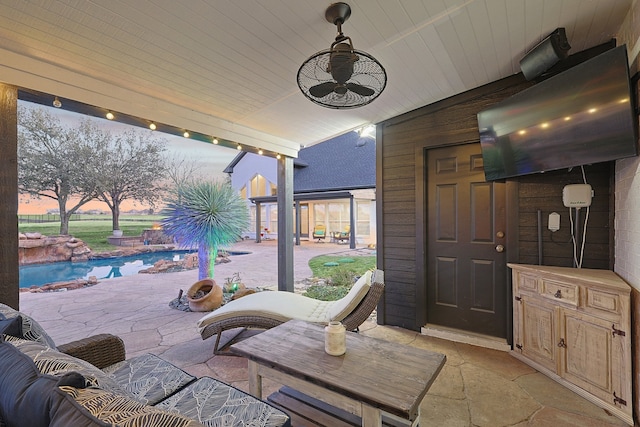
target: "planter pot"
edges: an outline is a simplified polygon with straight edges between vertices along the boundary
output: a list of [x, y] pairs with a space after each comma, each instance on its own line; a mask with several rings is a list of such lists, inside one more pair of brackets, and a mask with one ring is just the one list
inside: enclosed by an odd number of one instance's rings
[[114, 237], [122, 237], [123, 235], [123, 231], [121, 230], [113, 230], [112, 232]]
[[202, 312], [207, 311], [211, 311], [218, 308], [222, 305], [223, 295], [223, 291], [221, 287], [217, 285], [213, 279], [207, 278], [198, 281], [191, 286], [187, 292], [187, 298], [191, 311]]

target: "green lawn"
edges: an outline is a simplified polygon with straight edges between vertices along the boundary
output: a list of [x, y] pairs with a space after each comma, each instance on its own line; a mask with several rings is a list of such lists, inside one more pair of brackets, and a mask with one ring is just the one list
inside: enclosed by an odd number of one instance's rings
[[[309, 265], [313, 273], [313, 277], [329, 279], [329, 286], [311, 286], [305, 293], [306, 296], [326, 301], [337, 300], [347, 294], [354, 282], [355, 276], [360, 276], [367, 271], [376, 267], [376, 256], [356, 256], [352, 257], [344, 256], [340, 256], [322, 255], [311, 259]], [[339, 265], [326, 266], [325, 263], [334, 263]]]
[[[96, 215], [95, 218], [84, 220], [69, 222], [69, 234], [83, 241], [95, 252], [101, 252], [119, 249], [119, 247], [107, 243], [107, 237], [112, 234], [112, 222], [110, 216]], [[139, 236], [144, 229], [152, 228], [153, 224], [159, 222], [162, 217], [158, 215], [123, 215], [120, 219], [120, 228], [123, 232], [124, 236]], [[19, 223], [19, 232], [38, 232], [46, 236], [58, 235], [60, 230], [60, 222], [48, 222], [44, 223]], [[82, 216], [87, 218], [90, 216], [84, 215]]]

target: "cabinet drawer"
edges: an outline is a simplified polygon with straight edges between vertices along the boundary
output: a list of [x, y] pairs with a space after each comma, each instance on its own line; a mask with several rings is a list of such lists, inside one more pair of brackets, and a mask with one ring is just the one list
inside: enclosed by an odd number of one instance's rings
[[538, 279], [536, 276], [523, 273], [518, 273], [518, 286], [519, 290], [529, 291], [536, 293], [538, 292]]
[[616, 314], [620, 313], [620, 299], [619, 295], [605, 292], [599, 290], [591, 289], [587, 289], [586, 307], [596, 309]]
[[552, 299], [577, 306], [579, 297], [579, 287], [565, 282], [557, 282], [552, 280], [542, 279], [542, 287], [541, 294]]

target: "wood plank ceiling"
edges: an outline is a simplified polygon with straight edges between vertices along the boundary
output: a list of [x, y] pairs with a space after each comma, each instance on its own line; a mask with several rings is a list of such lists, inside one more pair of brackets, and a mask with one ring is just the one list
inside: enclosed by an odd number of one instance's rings
[[222, 128], [255, 146], [263, 140], [282, 146], [310, 145], [366, 124], [383, 120], [519, 72], [519, 59], [557, 27], [566, 27], [572, 54], [614, 38], [633, 0], [349, 0], [353, 15], [343, 26], [344, 33], [352, 38], [355, 48], [370, 53], [382, 63], [388, 74], [387, 88], [379, 98], [365, 107], [349, 110], [330, 110], [313, 104], [303, 96], [296, 84], [296, 72], [304, 60], [317, 51], [329, 48], [336, 35], [336, 27], [326, 21], [323, 14], [329, 3], [310, 0], [108, 0], [0, 0], [0, 81], [69, 98], [153, 120], [174, 120], [171, 124], [211, 132]]

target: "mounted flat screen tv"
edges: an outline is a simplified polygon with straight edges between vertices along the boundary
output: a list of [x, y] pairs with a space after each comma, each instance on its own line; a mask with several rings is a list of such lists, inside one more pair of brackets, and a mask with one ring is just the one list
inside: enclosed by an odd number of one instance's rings
[[619, 46], [539, 83], [479, 113], [478, 121], [486, 180], [493, 180], [596, 163], [638, 155], [638, 137], [637, 116], [634, 111], [626, 50], [626, 46]]

